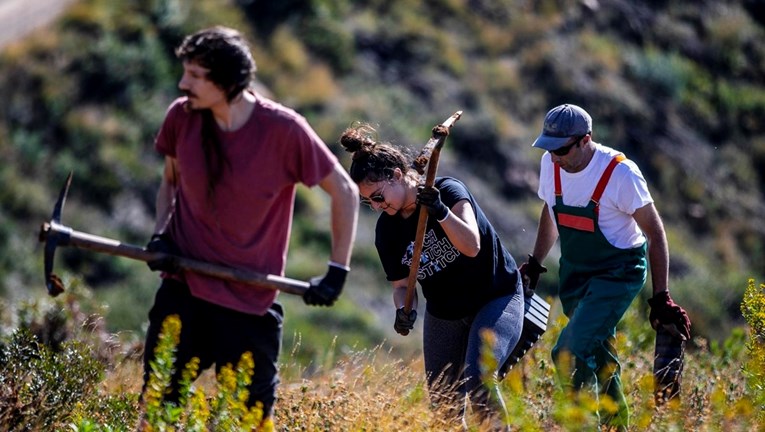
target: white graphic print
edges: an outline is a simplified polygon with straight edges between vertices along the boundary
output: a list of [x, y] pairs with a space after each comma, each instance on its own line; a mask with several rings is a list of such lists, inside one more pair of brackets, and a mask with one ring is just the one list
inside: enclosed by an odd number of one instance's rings
[[[435, 234], [434, 230], [430, 229], [424, 236], [423, 248], [420, 259], [420, 266], [418, 272], [417, 279], [421, 280], [445, 269], [448, 265], [459, 257], [460, 253], [452, 244], [446, 236], [439, 240]], [[414, 242], [412, 241], [407, 248], [405, 255], [402, 258], [402, 263], [410, 268], [413, 256]]]

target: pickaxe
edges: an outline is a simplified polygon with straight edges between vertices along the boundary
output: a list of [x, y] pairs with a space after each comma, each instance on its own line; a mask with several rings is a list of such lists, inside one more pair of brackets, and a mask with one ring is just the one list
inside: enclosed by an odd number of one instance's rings
[[[509, 356], [500, 368], [499, 376], [501, 380], [521, 358], [541, 337], [546, 330], [550, 309], [550, 305], [538, 295], [534, 294], [525, 298], [523, 329], [519, 340]], [[432, 186], [434, 183], [441, 149], [452, 126], [462, 116], [462, 111], [458, 111], [442, 123], [433, 128], [431, 137], [413, 163], [413, 167], [422, 175], [427, 167], [425, 186]], [[407, 315], [412, 309], [416, 283], [423, 246], [428, 216], [427, 211], [420, 211], [413, 251], [413, 255], [407, 285], [404, 308]]]
[[[442, 123], [433, 127], [431, 137], [413, 163], [414, 168], [422, 175], [425, 170], [425, 166], [427, 166], [427, 172], [425, 182], [426, 188], [434, 184], [441, 148], [442, 148], [451, 128], [462, 115], [462, 111], [457, 111]], [[427, 225], [428, 213], [423, 210], [419, 214], [417, 229], [414, 243], [412, 261], [410, 267], [410, 271], [407, 282], [407, 289], [405, 298], [404, 309], [407, 314], [412, 310], [418, 271], [423, 247], [425, 231]]]
[[142, 247], [123, 243], [119, 241], [77, 231], [61, 223], [61, 215], [72, 179], [72, 173], [70, 173], [61, 191], [54, 208], [51, 220], [42, 224], [39, 235], [39, 242], [45, 242], [44, 259], [44, 268], [46, 285], [49, 295], [56, 296], [64, 291], [63, 282], [52, 272], [54, 261], [55, 249], [60, 246], [71, 246], [117, 256], [121, 256], [146, 262], [171, 257], [175, 260], [179, 269], [218, 278], [262, 287], [302, 296], [309, 287], [310, 283], [284, 277], [259, 273], [244, 269], [230, 267], [157, 252], [151, 252]]

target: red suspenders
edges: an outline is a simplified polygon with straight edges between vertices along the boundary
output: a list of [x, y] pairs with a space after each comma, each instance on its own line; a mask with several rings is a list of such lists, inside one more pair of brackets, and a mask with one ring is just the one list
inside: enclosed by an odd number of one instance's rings
[[603, 193], [605, 188], [609, 181], [613, 171], [617, 165], [621, 162], [627, 158], [622, 154], [618, 154], [612, 159], [602, 175], [592, 195], [591, 200], [595, 203], [596, 207], [596, 212], [598, 212], [599, 206], [599, 201]]
[[[616, 166], [626, 158], [622, 153], [614, 156], [607, 167], [604, 171], [592, 195], [591, 200], [594, 204], [594, 211], [596, 217], [599, 211], [599, 202], [605, 189]], [[558, 223], [563, 226], [583, 231], [591, 232], [595, 232], [595, 219], [589, 217], [570, 214], [558, 211]], [[560, 173], [560, 166], [554, 163], [554, 174], [555, 196], [562, 197], [562, 191]]]

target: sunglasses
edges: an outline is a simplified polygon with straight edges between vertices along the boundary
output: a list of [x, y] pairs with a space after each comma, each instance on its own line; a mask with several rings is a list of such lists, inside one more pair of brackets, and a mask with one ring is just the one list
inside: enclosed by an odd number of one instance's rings
[[385, 183], [382, 188], [372, 194], [369, 198], [361, 197], [360, 202], [372, 208], [372, 203], [382, 204], [387, 200], [383, 195], [384, 190], [388, 183]]
[[586, 135], [581, 135], [583, 136], [576, 137], [574, 141], [570, 144], [555, 150], [549, 152], [557, 156], [564, 156], [568, 154], [574, 146], [580, 142]]

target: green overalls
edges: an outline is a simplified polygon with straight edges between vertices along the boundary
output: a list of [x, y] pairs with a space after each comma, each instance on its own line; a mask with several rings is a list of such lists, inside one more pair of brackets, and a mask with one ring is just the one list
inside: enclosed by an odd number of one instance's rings
[[559, 295], [563, 310], [569, 321], [561, 333], [552, 353], [561, 380], [565, 387], [575, 390], [590, 387], [594, 395], [607, 394], [618, 407], [617, 413], [599, 413], [601, 423], [624, 428], [628, 427], [629, 413], [620, 378], [620, 366], [614, 344], [617, 324], [645, 283], [647, 273], [646, 262], [646, 245], [630, 249], [619, 249], [610, 244], [598, 227], [599, 201], [615, 167], [626, 158], [620, 154], [613, 158], [601, 177], [587, 207], [574, 207], [563, 204], [559, 164], [554, 167], [556, 203], [553, 207], [561, 244]]

